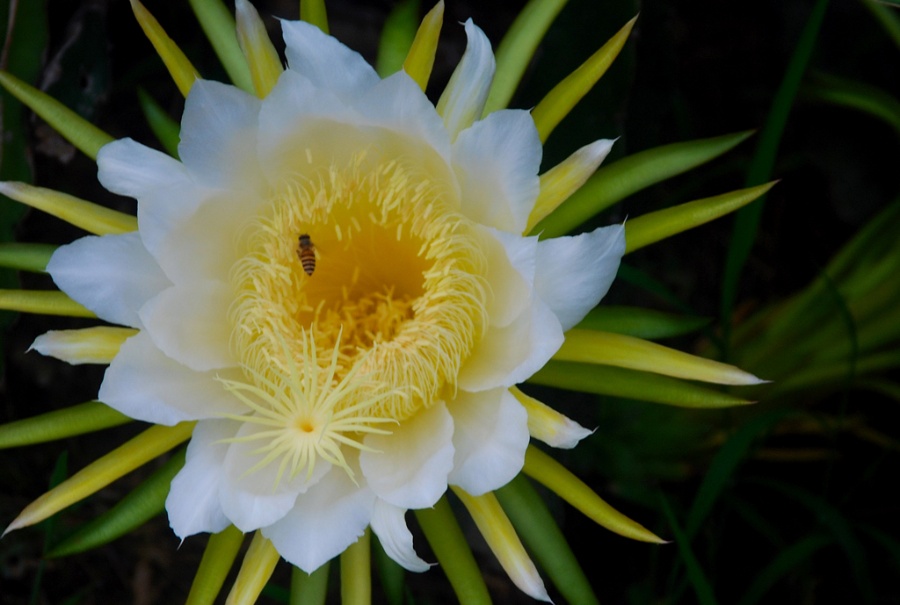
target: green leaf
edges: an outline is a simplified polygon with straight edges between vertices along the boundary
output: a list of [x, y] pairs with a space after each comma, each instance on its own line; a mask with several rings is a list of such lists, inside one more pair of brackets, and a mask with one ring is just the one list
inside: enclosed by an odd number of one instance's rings
[[786, 576], [821, 549], [834, 541], [829, 535], [814, 534], [803, 539], [785, 549], [781, 549], [777, 556], [761, 571], [754, 574], [752, 583], [745, 591], [738, 605], [754, 605], [760, 602], [769, 590], [777, 581]]
[[626, 241], [626, 254], [703, 224], [732, 212], [746, 205], [765, 194], [775, 183], [770, 183], [759, 186], [735, 191], [678, 205], [673, 207], [649, 213], [631, 220], [625, 223]]
[[494, 492], [519, 535], [540, 567], [545, 571], [567, 603], [575, 605], [599, 603], [589, 582], [558, 525], [544, 502], [526, 478], [520, 474], [503, 488]]
[[[817, 0], [803, 30], [784, 77], [777, 91], [765, 125], [761, 133], [757, 148], [748, 172], [746, 183], [748, 187], [760, 185], [770, 180], [781, 139], [789, 114], [817, 39], [819, 31], [829, 0]], [[755, 239], [765, 201], [764, 197], [737, 213], [732, 237], [727, 256], [721, 296], [720, 315], [722, 322], [725, 359], [729, 358], [731, 317], [737, 294], [738, 285], [743, 268]]]
[[608, 166], [601, 167], [582, 187], [558, 207], [555, 211], [538, 223], [531, 232], [545, 238], [561, 236], [571, 231], [601, 211], [641, 190], [699, 166], [720, 156], [751, 136], [752, 130], [722, 136], [666, 145], [630, 155]]
[[816, 74], [815, 78], [809, 83], [805, 85], [802, 93], [811, 99], [859, 111], [881, 120], [895, 130], [896, 134], [900, 135], [900, 101], [887, 92], [874, 86], [834, 76], [823, 74]]
[[70, 437], [124, 424], [132, 421], [129, 417], [99, 402], [92, 401], [37, 416], [16, 421], [0, 426], [0, 449], [31, 445]]
[[680, 315], [637, 307], [613, 306], [600, 306], [593, 310], [577, 325], [575, 329], [581, 329], [605, 331], [651, 340], [669, 338], [692, 333], [708, 325], [711, 320], [703, 317]]
[[46, 266], [57, 246], [44, 244], [20, 243], [2, 243], [0, 247], [0, 266], [18, 270], [42, 273], [46, 273]]
[[167, 114], [145, 90], [138, 88], [138, 96], [140, 105], [146, 119], [153, 133], [162, 144], [167, 153], [174, 158], [178, 159], [178, 145], [180, 141], [180, 125]]
[[376, 72], [383, 78], [401, 70], [405, 60], [415, 38], [419, 23], [418, 17], [419, 9], [419, 0], [404, 0], [395, 6], [386, 19], [381, 34], [375, 66]]
[[111, 509], [80, 528], [55, 546], [46, 556], [53, 558], [61, 557], [83, 552], [110, 542], [136, 529], [165, 510], [165, 502], [173, 479], [184, 464], [186, 448], [182, 448], [140, 485], [127, 495]]
[[698, 601], [701, 605], [717, 605], [713, 590], [691, 548], [690, 539], [682, 529], [664, 496], [660, 493], [661, 506], [671, 529], [683, 563], [687, 571], [689, 579], [697, 595]]
[[418, 522], [442, 569], [449, 580], [459, 602], [474, 605], [489, 605], [491, 601], [486, 585], [466, 539], [455, 518], [445, 495], [432, 508], [414, 510]]
[[728, 394], [680, 380], [650, 373], [620, 368], [568, 362], [551, 361], [528, 380], [529, 383], [572, 390], [689, 408], [717, 408], [748, 404], [747, 400]]

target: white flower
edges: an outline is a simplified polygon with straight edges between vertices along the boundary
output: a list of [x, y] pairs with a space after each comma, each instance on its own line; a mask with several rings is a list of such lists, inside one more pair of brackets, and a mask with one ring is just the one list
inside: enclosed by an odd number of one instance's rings
[[[623, 229], [617, 225], [578, 236], [543, 241], [523, 235], [540, 191], [541, 143], [529, 112], [503, 109], [481, 118], [495, 63], [485, 34], [468, 21], [468, 49], [436, 109], [405, 72], [381, 80], [359, 55], [304, 22], [283, 22], [289, 66], [263, 100], [218, 82], [196, 81], [186, 101], [178, 161], [126, 138], [105, 146], [98, 157], [100, 181], [111, 191], [138, 199], [138, 232], [81, 239], [56, 251], [47, 269], [62, 290], [106, 321], [140, 330], [124, 342], [107, 370], [100, 392], [100, 400], [133, 418], [163, 425], [198, 419], [183, 468], [172, 484], [166, 506], [172, 527], [179, 537], [235, 526], [245, 532], [260, 529], [284, 558], [309, 573], [344, 550], [371, 526], [390, 556], [410, 570], [424, 570], [403, 517], [407, 510], [432, 507], [451, 484], [475, 496], [502, 487], [521, 470], [529, 436], [527, 411], [509, 389], [542, 367], [563, 343], [565, 333], [606, 294], [625, 249]], [[595, 168], [610, 146], [603, 140], [586, 163]]]

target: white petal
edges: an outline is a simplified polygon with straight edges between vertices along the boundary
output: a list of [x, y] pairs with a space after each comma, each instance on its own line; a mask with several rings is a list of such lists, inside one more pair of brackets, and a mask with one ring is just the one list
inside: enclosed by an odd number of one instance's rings
[[529, 304], [532, 295], [537, 247], [537, 238], [527, 238], [484, 227], [481, 232], [482, 246], [487, 262], [487, 270], [484, 276], [485, 282], [489, 289], [489, 298], [486, 308], [491, 326], [500, 327], [509, 325], [515, 318], [519, 317]]
[[530, 114], [522, 110], [502, 110], [491, 114], [460, 134], [453, 146], [453, 163], [460, 181], [463, 213], [477, 222], [519, 235], [524, 231], [540, 190], [540, 180], [538, 176], [542, 154], [541, 142]]
[[432, 506], [447, 489], [447, 477], [453, 466], [453, 447], [452, 443], [453, 421], [442, 401], [428, 409], [422, 410], [393, 430], [391, 435], [368, 435], [363, 442], [365, 446], [376, 451], [363, 451], [360, 455], [360, 466], [372, 490], [381, 498], [401, 508], [418, 509]]
[[134, 232], [120, 235], [88, 236], [57, 249], [46, 267], [58, 288], [108, 322], [135, 327], [142, 327], [137, 312], [146, 301], [171, 284], [144, 247], [138, 234]]
[[238, 362], [231, 353], [229, 342], [231, 333], [228, 311], [234, 299], [229, 286], [221, 282], [203, 281], [188, 285], [176, 286], [167, 289], [148, 302], [140, 311], [141, 320], [153, 342], [167, 356], [198, 372], [237, 366]]
[[290, 69], [299, 72], [318, 86], [331, 91], [345, 98], [360, 94], [377, 83], [379, 79], [375, 71], [360, 54], [350, 49], [332, 37], [325, 34], [316, 26], [300, 21], [281, 21], [286, 48], [285, 52]]
[[170, 525], [176, 535], [181, 538], [203, 532], [214, 533], [224, 530], [230, 523], [222, 510], [219, 495], [219, 487], [222, 476], [222, 464], [228, 445], [220, 441], [234, 436], [239, 426], [236, 422], [228, 420], [210, 420], [199, 422], [193, 432], [187, 451], [185, 464], [172, 481], [166, 503]]
[[508, 326], [498, 327], [489, 327], [479, 345], [461, 368], [458, 383], [461, 389], [475, 392], [500, 387], [508, 387], [526, 380], [547, 362], [563, 343], [564, 337], [560, 323], [553, 312], [541, 301], [535, 297], [530, 308]]
[[[219, 490], [225, 515], [243, 532], [249, 532], [273, 524], [285, 516], [293, 507], [298, 496], [317, 483], [332, 470], [331, 465], [321, 460], [317, 463], [312, 475], [308, 476], [305, 468], [292, 478], [289, 467], [279, 479], [281, 458], [277, 459], [260, 468], [254, 468], [266, 455], [257, 451], [268, 443], [264, 440], [255, 439], [230, 443], [224, 461], [225, 474]], [[245, 439], [257, 434], [268, 432], [270, 428], [247, 422], [243, 424], [237, 434], [238, 439]]]
[[182, 161], [195, 177], [211, 187], [250, 190], [258, 190], [260, 186], [260, 176], [256, 152], [256, 135], [258, 128], [258, 118], [261, 100], [233, 86], [211, 81], [199, 80], [193, 84], [185, 103], [178, 149]]
[[607, 292], [616, 274], [625, 249], [624, 226], [614, 225], [576, 236], [555, 238], [539, 242], [538, 246], [535, 287], [542, 300], [547, 303], [557, 316], [565, 331], [572, 328], [594, 307]]
[[413, 538], [404, 519], [406, 510], [376, 498], [371, 521], [372, 530], [376, 534], [383, 549], [392, 559], [407, 570], [415, 572], [423, 572], [430, 568], [429, 564], [416, 555], [413, 545]]
[[99, 399], [111, 407], [135, 419], [162, 425], [173, 425], [185, 420], [193, 420], [218, 417], [227, 414], [238, 414], [247, 412], [246, 406], [224, 388], [216, 378], [237, 378], [232, 371], [206, 372], [195, 372], [167, 357], [156, 347], [143, 331], [125, 341], [107, 370], [99, 391]]
[[263, 535], [271, 541], [280, 555], [290, 563], [310, 574], [329, 560], [341, 553], [361, 536], [370, 522], [375, 497], [371, 490], [354, 484], [342, 469], [334, 469], [309, 492], [300, 495], [291, 511], [275, 524], [262, 529]]
[[443, 118], [447, 129], [453, 140], [462, 131], [470, 126], [481, 116], [489, 92], [495, 69], [495, 62], [490, 43], [484, 33], [470, 19], [464, 24], [468, 42], [466, 50], [455, 70], [437, 105], [438, 112]]
[[448, 406], [454, 421], [453, 443], [456, 451], [453, 470], [449, 477], [449, 482], [460, 487], [474, 497], [499, 488], [511, 481], [523, 467], [525, 452], [529, 442], [528, 417], [524, 408], [507, 389], [501, 388], [477, 393], [459, 391], [458, 395]]
[[98, 180], [108, 190], [118, 194], [138, 199], [150, 191], [175, 183], [184, 183], [190, 181], [189, 173], [181, 162], [164, 153], [145, 146], [129, 138], [112, 141], [100, 149], [97, 156]]

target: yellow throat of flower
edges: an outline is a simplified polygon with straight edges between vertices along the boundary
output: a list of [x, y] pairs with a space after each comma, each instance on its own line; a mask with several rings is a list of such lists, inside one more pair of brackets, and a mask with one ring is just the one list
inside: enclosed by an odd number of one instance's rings
[[[280, 408], [279, 421], [299, 434], [320, 436], [337, 417], [353, 420], [342, 429], [339, 441], [358, 447], [359, 431], [384, 422], [400, 422], [454, 392], [460, 368], [480, 339], [486, 325], [485, 308], [484, 258], [469, 221], [456, 212], [448, 193], [419, 170], [359, 153], [349, 162], [316, 170], [291, 182], [272, 198], [268, 213], [249, 226], [243, 236], [247, 252], [234, 266], [231, 278], [237, 297], [231, 311], [232, 344], [246, 371], [247, 385], [225, 384], [243, 399], [267, 400], [252, 410]], [[314, 411], [316, 399], [328, 398], [327, 410]], [[314, 163], [309, 151], [306, 162]]]

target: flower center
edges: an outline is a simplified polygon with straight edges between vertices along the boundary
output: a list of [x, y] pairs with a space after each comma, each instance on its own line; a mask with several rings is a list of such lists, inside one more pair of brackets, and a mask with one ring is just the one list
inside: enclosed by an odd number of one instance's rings
[[[402, 421], [454, 391], [459, 369], [480, 339], [485, 325], [484, 257], [469, 221], [457, 213], [443, 188], [412, 167], [359, 153], [349, 162], [312, 171], [312, 176], [298, 177], [273, 198], [269, 214], [259, 219], [245, 233], [247, 254], [233, 267], [232, 283], [238, 295], [230, 313], [233, 324], [232, 344], [245, 368], [247, 379], [274, 399], [298, 399], [295, 389], [277, 389], [279, 375], [315, 372], [315, 388], [327, 392], [339, 387], [343, 394], [329, 402], [333, 414], [353, 410], [354, 427]], [[320, 434], [327, 414], [293, 419], [292, 430], [309, 434]], [[317, 368], [309, 369], [311, 355], [317, 359]], [[355, 385], [342, 384], [352, 375]]]

